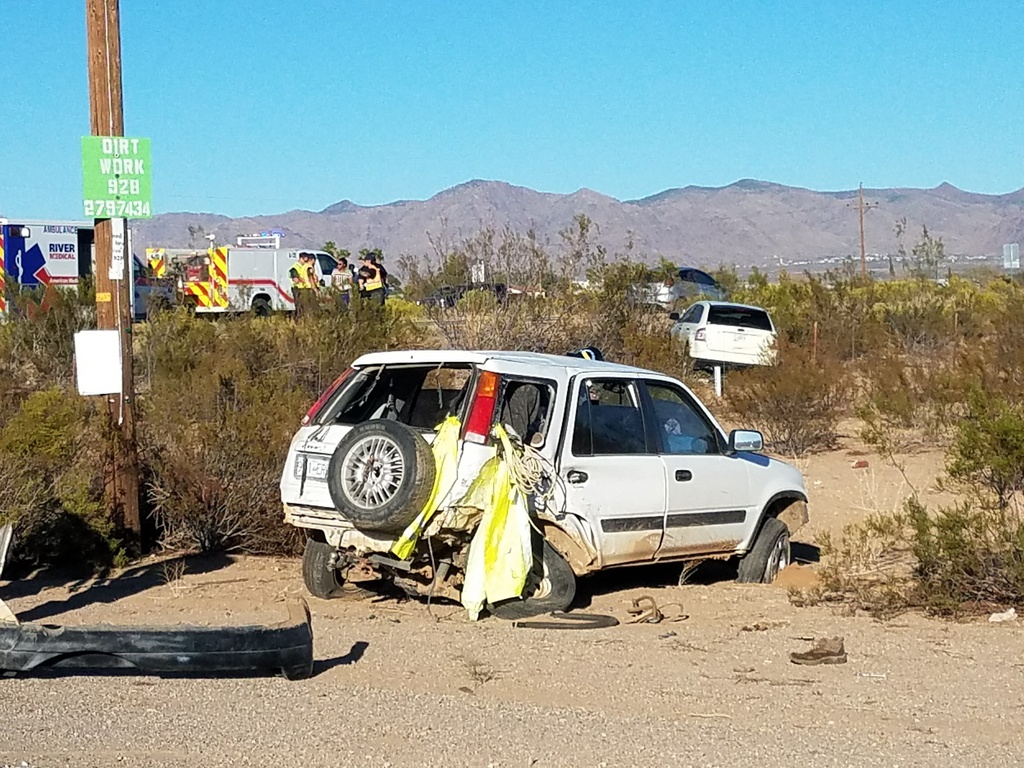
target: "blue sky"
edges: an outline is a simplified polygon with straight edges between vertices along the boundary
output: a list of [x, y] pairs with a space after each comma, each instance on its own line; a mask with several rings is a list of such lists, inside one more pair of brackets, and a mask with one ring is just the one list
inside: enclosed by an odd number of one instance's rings
[[[566, 193], [585, 187], [626, 200], [689, 184], [719, 186], [747, 177], [818, 189], [894, 186], [930, 187], [946, 181], [975, 192], [1005, 193], [1024, 185], [1024, 4], [1015, 0], [818, 2], [445, 2], [209, 0], [121, 2], [126, 134], [152, 137], [155, 211], [196, 210], [245, 215], [304, 208], [316, 210], [346, 198], [365, 205], [425, 197], [472, 178], [499, 179], [545, 191]], [[7, 104], [1, 124], [0, 216], [78, 217], [81, 205], [80, 136], [89, 132], [83, 0], [0, 0], [5, 29], [0, 46], [0, 68]]]

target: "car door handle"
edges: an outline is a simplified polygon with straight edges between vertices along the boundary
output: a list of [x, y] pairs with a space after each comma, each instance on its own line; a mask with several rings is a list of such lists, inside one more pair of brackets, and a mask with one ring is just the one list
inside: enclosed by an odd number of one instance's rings
[[584, 472], [576, 470], [572, 470], [567, 473], [566, 478], [569, 483], [574, 484], [584, 484], [588, 479], [588, 475]]
[[688, 470], [675, 470], [675, 480], [679, 482], [684, 482], [692, 480], [692, 472]]

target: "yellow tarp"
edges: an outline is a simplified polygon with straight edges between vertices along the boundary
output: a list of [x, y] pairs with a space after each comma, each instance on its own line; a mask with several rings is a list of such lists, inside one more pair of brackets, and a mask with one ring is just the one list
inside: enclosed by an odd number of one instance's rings
[[[461, 600], [472, 620], [476, 620], [485, 605], [521, 596], [533, 561], [531, 523], [524, 497], [512, 482], [509, 464], [514, 450], [505, 431], [498, 425], [494, 431], [501, 444], [501, 451], [485, 463], [463, 497], [452, 506], [482, 508], [482, 517], [470, 543]], [[421, 535], [456, 481], [458, 468], [461, 424], [457, 418], [449, 417], [440, 425], [432, 447], [435, 463], [435, 477], [432, 491], [422, 510], [392, 547], [391, 552], [404, 560], [411, 555]]]
[[485, 604], [516, 598], [521, 595], [533, 561], [530, 518], [523, 495], [512, 483], [508, 461], [513, 456], [512, 447], [504, 430], [499, 425], [494, 430], [502, 444], [503, 453], [486, 463], [477, 480], [481, 484], [475, 490], [480, 496], [489, 485], [489, 491], [483, 516], [470, 544], [461, 600], [472, 620], [477, 620]]
[[405, 530], [391, 550], [398, 558], [405, 559], [411, 555], [420, 536], [441, 502], [450, 491], [456, 480], [458, 468], [461, 424], [458, 418], [450, 416], [437, 428], [437, 434], [432, 445], [432, 450], [435, 466], [435, 477], [431, 493], [421, 512]]

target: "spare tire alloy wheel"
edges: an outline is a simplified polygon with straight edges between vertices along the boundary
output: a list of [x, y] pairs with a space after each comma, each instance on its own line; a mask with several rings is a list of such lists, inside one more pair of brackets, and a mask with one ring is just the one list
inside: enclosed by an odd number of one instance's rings
[[354, 503], [365, 509], [379, 508], [393, 499], [401, 484], [405, 471], [405, 462], [399, 447], [389, 436], [369, 436], [358, 441], [350, 450], [345, 462], [342, 479], [345, 494]]
[[373, 420], [354, 427], [339, 444], [331, 459], [328, 470], [328, 488], [336, 508], [358, 529], [388, 533], [400, 533], [419, 514], [430, 495], [434, 480], [435, 468], [430, 446], [421, 435], [405, 425], [392, 420]]

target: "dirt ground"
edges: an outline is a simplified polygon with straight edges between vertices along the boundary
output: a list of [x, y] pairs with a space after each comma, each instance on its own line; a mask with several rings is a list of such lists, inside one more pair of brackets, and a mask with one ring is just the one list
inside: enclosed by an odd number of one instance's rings
[[[688, 617], [685, 621], [582, 631], [523, 630], [493, 619], [471, 624], [458, 606], [386, 599], [356, 591], [330, 602], [309, 599], [314, 618], [316, 674], [307, 681], [289, 682], [279, 678], [202, 679], [66, 674], [0, 680], [0, 766], [234, 766], [722, 766], [751, 761], [766, 766], [1018, 765], [1024, 744], [1024, 634], [1016, 623], [946, 622], [909, 614], [885, 623], [820, 607], [794, 608], [783, 586], [739, 586], [713, 574], [695, 585], [676, 586], [680, 567], [663, 565], [604, 573], [581, 584], [582, 609], [627, 619], [630, 600], [645, 593], [661, 603], [680, 603]], [[0, 585], [0, 593], [25, 620], [53, 623], [227, 623], [283, 620], [286, 601], [304, 595], [297, 560], [208, 558], [187, 560], [182, 573], [175, 564], [144, 563], [105, 583], [60, 584], [38, 577]], [[894, 509], [908, 491], [902, 474], [854, 448], [801, 460], [811, 495], [812, 524], [797, 537], [806, 544], [872, 511]], [[800, 667], [789, 663], [788, 652], [809, 648], [808, 638], [843, 635], [850, 660], [843, 666]], [[942, 455], [924, 452], [907, 458], [906, 477], [928, 502], [940, 499], [933, 488]], [[807, 574], [788, 572], [785, 579], [802, 581]], [[813, 545], [797, 550], [813, 556]]]

